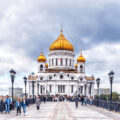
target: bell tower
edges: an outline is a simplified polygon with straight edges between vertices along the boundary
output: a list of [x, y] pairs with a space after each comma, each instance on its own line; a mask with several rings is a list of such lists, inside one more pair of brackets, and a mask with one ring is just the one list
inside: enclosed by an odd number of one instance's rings
[[38, 62], [38, 72], [45, 72], [46, 68], [46, 60], [45, 56], [44, 56], [42, 51], [41, 50], [41, 55], [39, 56], [37, 60]]
[[82, 54], [82, 50], [80, 54], [80, 55], [77, 59], [77, 71], [80, 73], [85, 73], [85, 59]]

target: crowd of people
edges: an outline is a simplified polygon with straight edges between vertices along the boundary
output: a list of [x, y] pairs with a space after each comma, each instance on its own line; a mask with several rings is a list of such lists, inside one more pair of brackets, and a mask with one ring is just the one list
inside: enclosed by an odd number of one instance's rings
[[18, 97], [17, 100], [13, 101], [12, 100], [7, 94], [5, 101], [5, 114], [9, 113], [8, 114], [11, 112], [9, 111], [14, 109], [15, 106], [16, 110], [16, 115], [20, 114], [19, 115], [21, 114], [21, 108], [23, 108], [23, 112], [25, 116], [26, 110], [26, 106], [28, 105], [25, 97], [22, 98], [22, 99]]
[[[89, 101], [89, 104], [92, 104], [92, 98], [88, 98], [87, 96], [64, 96], [60, 95], [52, 96], [48, 95], [50, 96], [44, 95], [39, 95], [36, 97], [35, 95], [33, 100], [36, 100], [32, 103], [36, 103], [36, 109], [39, 110], [40, 108], [40, 106], [41, 102], [46, 103], [46, 101], [58, 102], [65, 101], [75, 102], [75, 107], [78, 108], [78, 104], [80, 101], [82, 106], [85, 105], [85, 107], [88, 103]], [[12, 98], [11, 100], [10, 96], [7, 95], [5, 101], [2, 100], [4, 99], [1, 99], [0, 104], [0, 112], [3, 112], [5, 109], [5, 114], [9, 113], [7, 114], [9, 114], [11, 110], [14, 110], [12, 109], [16, 108], [16, 114], [17, 116], [22, 114], [21, 113], [22, 111], [25, 117], [26, 113], [26, 107], [29, 106], [28, 100], [25, 97], [21, 98], [18, 97], [16, 100], [12, 101]]]

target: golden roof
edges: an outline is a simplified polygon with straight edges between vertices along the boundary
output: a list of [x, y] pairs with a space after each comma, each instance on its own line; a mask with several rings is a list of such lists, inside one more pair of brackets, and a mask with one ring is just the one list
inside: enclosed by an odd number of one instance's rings
[[85, 76], [86, 79], [92, 81], [94, 80], [94, 76], [93, 75], [91, 76]]
[[44, 56], [42, 51], [41, 50], [41, 55], [37, 58], [38, 62], [46, 62], [46, 60], [45, 56]]
[[49, 49], [49, 51], [56, 50], [63, 50], [74, 51], [74, 48], [70, 42], [64, 37], [62, 29], [61, 28], [61, 33], [57, 39], [52, 43]]
[[28, 77], [28, 80], [35, 80], [39, 77], [37, 75], [31, 76], [30, 74]]
[[76, 69], [78, 65], [78, 64], [76, 62], [75, 67]]
[[77, 58], [77, 62], [85, 62], [85, 58], [83, 57], [82, 52], [81, 52], [80, 56]]
[[46, 68], [48, 68], [48, 63], [46, 63]]

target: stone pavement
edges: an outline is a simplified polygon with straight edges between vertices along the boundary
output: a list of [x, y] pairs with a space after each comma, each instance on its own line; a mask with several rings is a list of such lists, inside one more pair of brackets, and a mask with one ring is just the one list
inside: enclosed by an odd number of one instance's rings
[[111, 112], [101, 108], [93, 107], [95, 106], [89, 106], [89, 104], [86, 108], [86, 106], [81, 106], [79, 102], [79, 107], [77, 110], [75, 107], [75, 103], [73, 102], [47, 102], [46, 104], [42, 103], [39, 111], [36, 110], [36, 106], [34, 105], [30, 106], [27, 110], [26, 116], [23, 115], [23, 112], [20, 116], [16, 116], [16, 111], [13, 111], [9, 114], [0, 113], [0, 120], [120, 120], [120, 113]]

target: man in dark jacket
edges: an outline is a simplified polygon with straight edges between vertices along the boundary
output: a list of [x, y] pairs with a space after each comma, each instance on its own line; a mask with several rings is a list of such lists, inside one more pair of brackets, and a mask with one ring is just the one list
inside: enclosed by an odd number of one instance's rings
[[83, 107], [84, 100], [84, 96], [81, 97], [81, 103]]
[[75, 105], [77, 109], [78, 107], [78, 97], [76, 96], [75, 101]]

